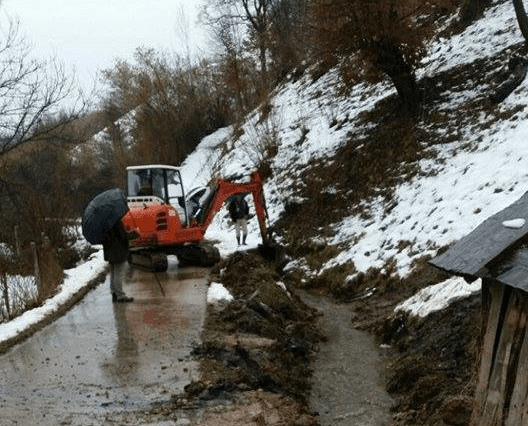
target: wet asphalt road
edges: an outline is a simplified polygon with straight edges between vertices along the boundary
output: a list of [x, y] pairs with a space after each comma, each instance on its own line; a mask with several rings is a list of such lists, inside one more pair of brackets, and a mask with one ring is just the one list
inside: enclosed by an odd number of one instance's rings
[[198, 378], [197, 363], [190, 358], [191, 349], [199, 340], [205, 314], [207, 285], [205, 268], [178, 268], [176, 262], [170, 262], [168, 272], [155, 274], [129, 267], [126, 274], [125, 292], [136, 299], [131, 304], [112, 304], [108, 279], [86, 295], [84, 299], [65, 315], [0, 357], [0, 425], [83, 425], [102, 424], [106, 415], [144, 408], [154, 402], [169, 400], [172, 394], [180, 393], [191, 380]]

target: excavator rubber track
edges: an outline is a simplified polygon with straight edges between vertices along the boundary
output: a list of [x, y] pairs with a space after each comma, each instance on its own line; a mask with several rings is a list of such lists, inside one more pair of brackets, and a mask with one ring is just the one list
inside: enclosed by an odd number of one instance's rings
[[165, 272], [168, 267], [168, 262], [167, 255], [162, 252], [138, 251], [134, 251], [129, 254], [128, 262], [132, 265], [137, 266], [150, 271], [155, 272]]
[[209, 267], [212, 266], [220, 261], [220, 254], [218, 250], [214, 245], [201, 243], [203, 244], [189, 244], [181, 246], [178, 250], [177, 256], [181, 265]]
[[[176, 249], [172, 250], [170, 254], [176, 255], [181, 266], [192, 266], [209, 267], [214, 265], [220, 261], [220, 254], [218, 250], [213, 244], [188, 244], [180, 246]], [[165, 272], [168, 267], [168, 261], [166, 252], [143, 250], [132, 251], [129, 256], [128, 262], [132, 265], [154, 272]]]

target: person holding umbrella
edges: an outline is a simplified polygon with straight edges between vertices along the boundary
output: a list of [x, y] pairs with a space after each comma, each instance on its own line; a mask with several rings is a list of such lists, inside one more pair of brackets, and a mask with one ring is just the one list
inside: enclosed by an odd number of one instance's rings
[[133, 297], [128, 297], [123, 290], [122, 285], [124, 277], [125, 266], [128, 259], [129, 245], [128, 236], [120, 219], [104, 236], [103, 243], [104, 259], [111, 265], [110, 284], [110, 288], [113, 302], [124, 303], [133, 301]]
[[104, 259], [111, 265], [110, 284], [110, 288], [113, 302], [125, 303], [133, 301], [133, 297], [128, 297], [123, 290], [122, 286], [124, 277], [125, 265], [128, 259], [129, 247], [128, 235], [120, 219], [125, 215], [128, 210], [126, 198], [122, 190], [115, 188], [100, 193], [89, 202], [84, 211], [82, 219], [82, 229], [84, 237], [92, 244], [103, 244]]

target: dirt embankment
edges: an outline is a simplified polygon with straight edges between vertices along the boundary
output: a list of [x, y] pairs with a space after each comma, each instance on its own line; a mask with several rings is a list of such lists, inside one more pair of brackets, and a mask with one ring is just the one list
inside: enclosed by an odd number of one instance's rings
[[432, 313], [424, 319], [410, 318], [404, 315], [396, 315], [386, 320], [378, 330], [378, 338], [392, 347], [393, 353], [387, 364], [387, 389], [395, 400], [393, 425], [448, 425], [459, 426], [468, 425], [472, 409], [478, 363], [478, 354], [481, 320], [481, 306], [480, 293], [453, 303], [446, 309]]
[[235, 299], [228, 304], [209, 305], [201, 346], [195, 348], [194, 355], [200, 358], [201, 370], [201, 380], [190, 384], [186, 389], [186, 394], [175, 401], [176, 405], [193, 403], [199, 408], [195, 424], [235, 425], [317, 425], [316, 415], [308, 407], [307, 395], [310, 387], [311, 363], [317, 347], [323, 336], [316, 326], [317, 312], [303, 303], [296, 295], [281, 284], [281, 277], [273, 263], [265, 260], [255, 251], [235, 253], [231, 258], [220, 263], [213, 272], [211, 280], [221, 283], [230, 290]]

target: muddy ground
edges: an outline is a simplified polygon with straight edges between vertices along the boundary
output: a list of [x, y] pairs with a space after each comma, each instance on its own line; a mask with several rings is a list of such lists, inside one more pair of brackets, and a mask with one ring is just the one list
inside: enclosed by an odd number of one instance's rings
[[[227, 287], [236, 298], [233, 302], [209, 307], [201, 346], [195, 348], [193, 355], [201, 362], [201, 379], [187, 386], [185, 394], [174, 396], [170, 404], [158, 408], [157, 414], [172, 415], [185, 412], [190, 425], [314, 425], [337, 424], [364, 425], [464, 425], [468, 423], [471, 410], [480, 323], [480, 296], [475, 296], [455, 302], [447, 309], [432, 314], [423, 320], [393, 313], [394, 307], [418, 289], [442, 278], [437, 272], [424, 267], [406, 281], [382, 276], [374, 271], [361, 279], [346, 293], [332, 291], [336, 287], [326, 286], [319, 281], [314, 285], [298, 283], [277, 271], [276, 265], [263, 259], [257, 252], [238, 252], [214, 269], [211, 278]], [[329, 403], [324, 414], [311, 397], [318, 390], [313, 386], [319, 379], [313, 369], [324, 355], [321, 350], [329, 338], [321, 320], [324, 312], [337, 311], [345, 308], [345, 323], [339, 326], [365, 334], [346, 341], [345, 354], [353, 346], [361, 346], [359, 354], [372, 343], [373, 353], [363, 355], [378, 364], [369, 374], [370, 383], [366, 383], [353, 369], [331, 370], [331, 374], [340, 374], [344, 384], [335, 389], [335, 394], [345, 395], [349, 390], [344, 388], [348, 382], [357, 406], [344, 407], [343, 400]], [[376, 390], [368, 395], [357, 395], [362, 386]], [[325, 397], [331, 402], [334, 397], [330, 389]], [[283, 283], [287, 292], [276, 283]], [[326, 377], [329, 384], [335, 379]]]

